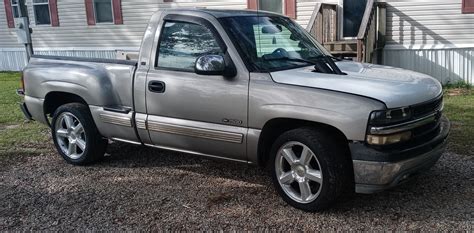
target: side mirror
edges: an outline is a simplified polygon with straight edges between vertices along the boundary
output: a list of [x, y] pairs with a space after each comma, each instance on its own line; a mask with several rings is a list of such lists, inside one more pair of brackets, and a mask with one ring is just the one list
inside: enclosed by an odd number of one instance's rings
[[235, 67], [227, 65], [226, 64], [226, 60], [224, 56], [218, 55], [205, 55], [198, 57], [195, 63], [195, 73], [202, 75], [222, 75], [226, 77], [232, 77], [236, 75], [235, 68]]
[[206, 75], [220, 75], [224, 73], [225, 67], [225, 61], [223, 56], [217, 55], [205, 55], [198, 57], [195, 64], [195, 71], [197, 74]]

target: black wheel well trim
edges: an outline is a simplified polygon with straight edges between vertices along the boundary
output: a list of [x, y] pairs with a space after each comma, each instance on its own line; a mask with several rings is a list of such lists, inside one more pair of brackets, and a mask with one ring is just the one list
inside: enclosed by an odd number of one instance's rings
[[48, 118], [48, 113], [51, 117], [54, 112], [55, 112], [57, 108], [65, 104], [72, 103], [80, 103], [85, 105], [88, 106], [87, 102], [80, 96], [76, 94], [68, 92], [56, 91], [52, 91], [48, 93], [47, 93], [44, 99], [43, 110], [45, 118], [49, 126], [51, 127], [51, 124]]
[[262, 128], [259, 138], [258, 142], [257, 155], [257, 164], [262, 167], [266, 166], [269, 159], [269, 154], [272, 146], [274, 142], [282, 133], [295, 129], [305, 127], [309, 127], [318, 128], [323, 130], [327, 132], [335, 132], [334, 136], [338, 139], [338, 141], [344, 142], [344, 144], [347, 148], [347, 155], [351, 157], [348, 143], [350, 142], [342, 131], [335, 127], [327, 124], [314, 121], [304, 120], [292, 118], [274, 118], [267, 121]]

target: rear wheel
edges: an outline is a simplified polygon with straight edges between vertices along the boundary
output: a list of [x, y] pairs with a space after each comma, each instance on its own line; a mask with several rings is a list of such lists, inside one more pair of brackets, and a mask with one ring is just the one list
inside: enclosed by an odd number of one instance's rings
[[274, 184], [278, 192], [286, 202], [295, 207], [303, 210], [312, 212], [323, 210], [331, 205], [343, 192], [345, 186], [350, 177], [351, 170], [344, 151], [338, 142], [329, 133], [313, 128], [300, 128], [283, 133], [274, 143], [271, 151], [272, 159], [270, 165]]
[[99, 133], [92, 118], [87, 106], [77, 103], [71, 103], [60, 106], [54, 113], [51, 126], [52, 128], [52, 135], [56, 148], [62, 157], [69, 163], [76, 165], [83, 165], [94, 162], [102, 158], [105, 153], [107, 142]]

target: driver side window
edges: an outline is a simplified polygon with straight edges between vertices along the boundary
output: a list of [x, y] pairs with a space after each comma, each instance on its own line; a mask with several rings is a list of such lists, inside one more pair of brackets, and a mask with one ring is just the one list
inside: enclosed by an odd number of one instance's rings
[[219, 45], [212, 32], [208, 28], [201, 25], [185, 22], [167, 21], [164, 26], [159, 44], [159, 46], [157, 66], [161, 68], [193, 72], [195, 64], [197, 58], [203, 55], [224, 55]]

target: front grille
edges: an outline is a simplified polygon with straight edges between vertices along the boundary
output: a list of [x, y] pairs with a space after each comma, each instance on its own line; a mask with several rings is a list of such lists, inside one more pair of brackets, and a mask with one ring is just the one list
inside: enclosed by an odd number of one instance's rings
[[430, 123], [419, 127], [412, 130], [413, 135], [411, 140], [407, 142], [410, 146], [414, 146], [422, 144], [429, 141], [437, 136], [440, 132], [440, 118], [437, 118], [435, 122]]
[[440, 109], [443, 103], [443, 99], [444, 98], [440, 97], [436, 99], [435, 100], [420, 104], [412, 106], [413, 116], [415, 119], [435, 112], [435, 111]]
[[438, 135], [440, 131], [440, 125], [441, 111], [443, 103], [443, 98], [442, 96], [434, 100], [424, 103], [418, 105], [412, 106], [413, 112], [413, 117], [418, 118], [432, 114], [436, 112], [436, 120], [430, 123], [416, 128], [412, 130], [413, 135], [411, 140], [408, 143], [410, 146], [422, 144], [432, 139]]

